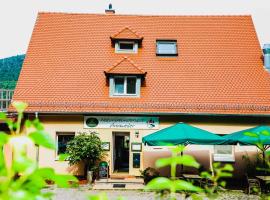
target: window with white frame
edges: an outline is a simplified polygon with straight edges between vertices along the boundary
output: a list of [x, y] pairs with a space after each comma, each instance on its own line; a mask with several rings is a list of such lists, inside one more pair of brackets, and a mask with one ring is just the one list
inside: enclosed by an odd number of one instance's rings
[[73, 132], [57, 132], [56, 135], [56, 143], [57, 149], [56, 149], [57, 151], [56, 152], [57, 156], [61, 154], [64, 154], [66, 152], [67, 144], [70, 141], [74, 139], [75, 135], [75, 133]]
[[178, 55], [177, 48], [177, 41], [175, 40], [157, 40], [156, 43], [156, 54], [159, 56], [176, 56]]
[[214, 158], [213, 156], [214, 161], [223, 162], [234, 162], [235, 160], [234, 151], [232, 150], [234, 150], [232, 145], [214, 145]]
[[140, 78], [139, 78], [135, 76], [115, 76], [117, 77], [112, 77], [110, 83], [111, 96], [139, 96], [140, 90]]
[[119, 41], [115, 43], [115, 52], [118, 53], [137, 53], [138, 49], [138, 43], [133, 41]]

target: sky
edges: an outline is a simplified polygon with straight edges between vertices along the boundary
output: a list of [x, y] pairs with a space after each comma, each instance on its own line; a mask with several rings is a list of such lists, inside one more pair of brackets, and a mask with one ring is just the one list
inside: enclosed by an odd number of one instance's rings
[[2, 58], [26, 53], [33, 29], [38, 12], [42, 11], [55, 12], [84, 13], [104, 13], [104, 11], [111, 2], [117, 14], [172, 15], [252, 15], [255, 27], [261, 44], [270, 43], [270, 23], [266, 20], [270, 19], [270, 0], [109, 0], [28, 0], [0, 0], [0, 58]]

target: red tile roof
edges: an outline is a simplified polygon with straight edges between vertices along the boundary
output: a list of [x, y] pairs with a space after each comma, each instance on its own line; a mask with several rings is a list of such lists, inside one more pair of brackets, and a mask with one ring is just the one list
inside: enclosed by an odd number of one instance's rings
[[[78, 14], [40, 13], [33, 33], [27, 54], [14, 95], [14, 100], [21, 100], [29, 103], [28, 111], [51, 112], [115, 113], [202, 113], [225, 114], [270, 114], [270, 76], [263, 66], [262, 53], [252, 20], [250, 16], [148, 16], [126, 15]], [[122, 59], [123, 54], [115, 54], [110, 37], [125, 26], [129, 26], [140, 33], [144, 38], [137, 54], [126, 54], [129, 58], [147, 73], [141, 92], [140, 98], [109, 98], [109, 89], [104, 72], [108, 67]], [[179, 56], [171, 58], [156, 57], [156, 39], [177, 39]]]
[[113, 39], [127, 39], [138, 40], [142, 40], [143, 38], [143, 37], [139, 35], [133, 30], [129, 27], [126, 27], [124, 28], [115, 34], [110, 37]]
[[107, 74], [129, 74], [142, 75], [147, 73], [145, 72], [130, 59], [127, 57], [123, 57], [122, 59], [106, 71], [104, 72]]

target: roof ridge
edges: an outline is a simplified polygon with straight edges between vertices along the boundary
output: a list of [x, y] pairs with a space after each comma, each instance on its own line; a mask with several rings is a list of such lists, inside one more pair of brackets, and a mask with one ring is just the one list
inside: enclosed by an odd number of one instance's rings
[[113, 17], [114, 16], [133, 16], [152, 17], [250, 17], [253, 15], [251, 14], [197, 14], [199, 15], [194, 14], [176, 15], [178, 14], [168, 15], [170, 14], [164, 15], [146, 14], [118, 14], [110, 15], [103, 13], [87, 13], [81, 12], [83, 13], [75, 12], [70, 12], [52, 11], [41, 11], [37, 13], [40, 14], [54, 14], [73, 15], [95, 15], [100, 16], [100, 15]]

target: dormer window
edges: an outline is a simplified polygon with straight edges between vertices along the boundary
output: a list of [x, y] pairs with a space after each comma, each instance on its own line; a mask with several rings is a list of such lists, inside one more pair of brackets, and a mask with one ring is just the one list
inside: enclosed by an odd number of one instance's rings
[[118, 53], [137, 53], [138, 51], [138, 43], [134, 41], [117, 41], [119, 42], [115, 42], [115, 52]]
[[104, 72], [106, 76], [106, 77], [109, 81], [109, 93], [110, 97], [140, 97], [141, 83], [145, 80], [146, 72], [144, 71], [131, 60], [129, 58], [125, 57], [124, 58]]
[[115, 53], [137, 53], [138, 51], [138, 47], [141, 46], [143, 38], [143, 37], [139, 35], [133, 30], [129, 27], [126, 27], [116, 33], [110, 37], [113, 45], [115, 46]]
[[112, 96], [139, 96], [140, 84], [140, 79], [135, 76], [116, 76], [111, 79], [114, 81], [110, 82], [113, 84], [110, 86], [113, 91], [112, 92]]
[[177, 41], [175, 40], [157, 40], [156, 43], [156, 55], [159, 56], [176, 56], [178, 55], [177, 48]]

